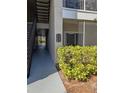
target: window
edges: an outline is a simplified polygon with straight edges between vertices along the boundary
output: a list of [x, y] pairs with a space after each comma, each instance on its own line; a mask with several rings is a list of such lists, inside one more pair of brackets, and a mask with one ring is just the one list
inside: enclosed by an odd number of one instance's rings
[[89, 21], [85, 21], [85, 45], [97, 45], [97, 23], [95, 22]]
[[80, 46], [84, 45], [88, 46], [93, 45], [97, 45], [97, 22], [95, 21], [85, 21], [87, 20], [83, 21], [69, 20], [64, 20], [63, 23], [63, 30], [64, 34], [63, 32], [64, 39], [63, 37], [64, 45], [82, 45]]
[[79, 24], [79, 21], [73, 20], [64, 20], [63, 26], [64, 34], [64, 39], [63, 37], [64, 41], [64, 45], [83, 45], [83, 24]]
[[63, 0], [63, 6], [69, 8], [80, 9], [84, 10], [84, 4], [85, 4], [85, 10], [92, 11], [97, 11], [97, 0], [85, 0], [85, 3], [84, 3], [84, 0]]
[[65, 44], [68, 45], [77, 45], [78, 43], [78, 33], [66, 33], [66, 38], [65, 36], [66, 40]]
[[80, 9], [84, 9], [84, 0], [63, 0], [63, 6], [69, 8]]
[[86, 0], [85, 2], [86, 10], [93, 11], [97, 11], [97, 0]]

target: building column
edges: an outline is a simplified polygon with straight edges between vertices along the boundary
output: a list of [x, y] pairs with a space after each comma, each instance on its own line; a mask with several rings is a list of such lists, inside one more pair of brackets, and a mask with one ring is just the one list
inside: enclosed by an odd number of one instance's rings
[[57, 52], [58, 51], [56, 51], [58, 47], [64, 46], [63, 45], [63, 11], [62, 13], [63, 9], [63, 0], [53, 0], [55, 1], [54, 4], [55, 13], [54, 11], [55, 15], [55, 61], [56, 63], [57, 54], [56, 56]]
[[83, 21], [83, 46], [85, 46], [85, 21]]
[[63, 0], [50, 0], [50, 23], [49, 21], [50, 26], [49, 37], [48, 35], [49, 39], [49, 47], [50, 53], [54, 62], [56, 62], [56, 51], [57, 53], [56, 49], [61, 46], [63, 45], [63, 20], [62, 16], [63, 6], [62, 8], [63, 4]]
[[80, 21], [78, 25], [79, 29], [79, 33], [78, 44], [82, 46], [83, 44], [83, 20], [81, 23]]

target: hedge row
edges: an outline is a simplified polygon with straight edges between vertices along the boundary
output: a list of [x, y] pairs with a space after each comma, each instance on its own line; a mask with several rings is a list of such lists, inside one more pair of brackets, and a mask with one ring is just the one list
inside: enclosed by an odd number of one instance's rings
[[97, 50], [96, 46], [64, 46], [66, 47], [62, 47], [58, 48], [57, 53], [58, 58], [57, 56], [57, 58], [59, 67], [62, 71], [67, 79], [84, 80], [82, 81], [86, 80], [92, 75], [97, 73], [97, 61], [96, 63], [97, 57]]

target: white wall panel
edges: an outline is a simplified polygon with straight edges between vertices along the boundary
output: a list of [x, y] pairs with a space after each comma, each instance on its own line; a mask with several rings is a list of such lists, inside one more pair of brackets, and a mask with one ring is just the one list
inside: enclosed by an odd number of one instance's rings
[[96, 20], [97, 18], [97, 13], [96, 12], [92, 12], [80, 10], [76, 9], [64, 8], [63, 9], [63, 18], [68, 19], [72, 19], [85, 20]]

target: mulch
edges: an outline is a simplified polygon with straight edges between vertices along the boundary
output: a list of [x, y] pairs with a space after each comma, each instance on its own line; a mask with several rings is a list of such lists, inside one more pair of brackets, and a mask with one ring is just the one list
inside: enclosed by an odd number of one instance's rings
[[71, 80], [67, 80], [64, 76], [62, 72], [63, 71], [59, 71], [59, 74], [67, 91], [67, 93], [97, 93], [97, 76], [94, 75], [92, 76], [91, 77], [88, 81], [83, 81]]

